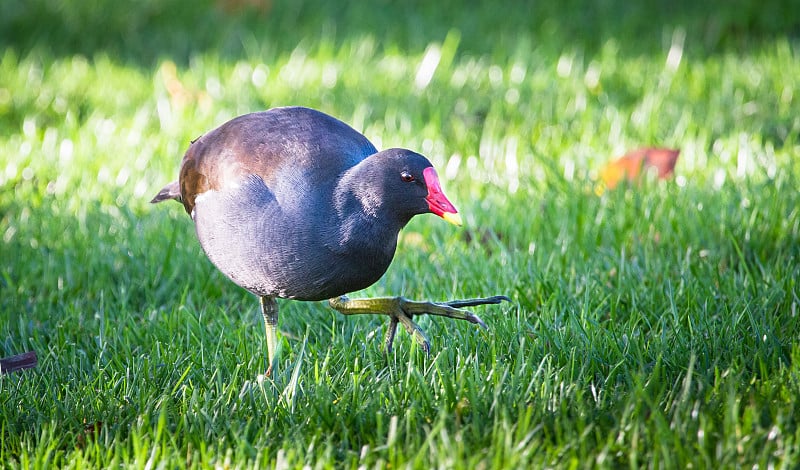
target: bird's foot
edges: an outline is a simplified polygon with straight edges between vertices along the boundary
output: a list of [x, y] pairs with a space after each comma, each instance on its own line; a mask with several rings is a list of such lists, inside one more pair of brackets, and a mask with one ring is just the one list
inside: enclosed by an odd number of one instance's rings
[[411, 301], [402, 297], [383, 297], [368, 299], [350, 299], [344, 295], [329, 300], [330, 306], [344, 315], [361, 314], [386, 314], [391, 318], [384, 341], [384, 346], [387, 353], [391, 352], [398, 324], [402, 325], [427, 354], [430, 350], [430, 342], [424, 332], [412, 319], [414, 315], [426, 314], [446, 317], [459, 320], [464, 320], [487, 328], [485, 323], [476, 315], [461, 308], [481, 305], [496, 304], [506, 301], [512, 301], [508, 296], [496, 296], [485, 298], [464, 299], [445, 302]]

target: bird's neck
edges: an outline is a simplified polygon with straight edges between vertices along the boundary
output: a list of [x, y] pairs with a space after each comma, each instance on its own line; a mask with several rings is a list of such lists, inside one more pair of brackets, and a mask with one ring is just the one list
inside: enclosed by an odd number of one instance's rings
[[328, 227], [335, 228], [337, 233], [332, 233], [332, 239], [339, 240], [340, 248], [352, 252], [370, 252], [377, 256], [392, 258], [396, 247], [398, 234], [408, 221], [385, 207], [383, 194], [379, 192], [379, 186], [363, 165], [369, 158], [357, 166], [344, 173], [339, 180], [334, 191], [334, 210]]

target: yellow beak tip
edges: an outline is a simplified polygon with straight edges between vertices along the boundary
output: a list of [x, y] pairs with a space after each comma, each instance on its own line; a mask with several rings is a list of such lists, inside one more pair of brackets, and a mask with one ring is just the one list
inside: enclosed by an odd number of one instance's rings
[[442, 216], [444, 220], [457, 226], [461, 226], [463, 224], [462, 219], [460, 214], [456, 213], [445, 212]]

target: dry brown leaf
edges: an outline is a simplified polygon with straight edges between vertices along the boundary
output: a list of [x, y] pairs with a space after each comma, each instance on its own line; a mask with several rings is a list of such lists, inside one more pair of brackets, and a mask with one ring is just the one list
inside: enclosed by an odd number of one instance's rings
[[680, 150], [663, 148], [646, 147], [634, 150], [609, 163], [602, 169], [600, 177], [606, 188], [613, 189], [622, 179], [636, 183], [641, 174], [652, 168], [656, 170], [659, 179], [664, 179], [672, 176]]
[[93, 423], [88, 423], [84, 417], [84, 425], [83, 429], [81, 433], [77, 435], [76, 442], [76, 447], [80, 449], [84, 448], [92, 441], [98, 436], [103, 426], [103, 421], [97, 421]]
[[25, 353], [5, 358], [0, 358], [0, 375], [10, 373], [16, 371], [34, 368], [38, 363], [38, 359], [36, 354], [33, 350]]
[[206, 108], [210, 107], [211, 103], [210, 96], [204, 90], [196, 89], [191, 89], [183, 84], [179, 76], [177, 66], [172, 60], [166, 60], [160, 66], [158, 72], [169, 97], [170, 103], [174, 109], [182, 109], [194, 103], [198, 103], [201, 107]]

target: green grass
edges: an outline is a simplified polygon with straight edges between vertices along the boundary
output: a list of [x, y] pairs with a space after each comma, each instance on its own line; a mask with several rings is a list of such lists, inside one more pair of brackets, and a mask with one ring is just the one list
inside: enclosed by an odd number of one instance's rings
[[[37, 369], [0, 376], [0, 467], [44, 467], [513, 468], [532, 467], [795, 468], [800, 461], [800, 139], [800, 27], [791, 2], [681, 2], [671, 8], [617, 1], [463, 5], [453, 2], [379, 3], [341, 9], [325, 2], [276, 2], [268, 13], [223, 13], [214, 6], [180, 2], [8, 1], [0, 10], [0, 358], [35, 349], [40, 359]], [[427, 358], [402, 330], [388, 358], [379, 349], [386, 318], [342, 317], [320, 303], [281, 302], [282, 374], [276, 384], [254, 382], [267, 365], [258, 301], [213, 270], [194, 238], [192, 223], [178, 204], [151, 206], [147, 201], [174, 176], [189, 140], [238, 114], [288, 103], [326, 110], [360, 129], [380, 147], [403, 146], [425, 152], [440, 170], [447, 193], [465, 215], [466, 228], [457, 229], [431, 216], [416, 217], [403, 233], [396, 259], [385, 277], [358, 296], [395, 295], [436, 300], [507, 293], [514, 303], [477, 309], [490, 330], [440, 319], [419, 319], [434, 348]], [[681, 148], [675, 178], [596, 194], [597, 176], [605, 162], [641, 144]], [[419, 71], [426, 57], [440, 59], [432, 76]]]

